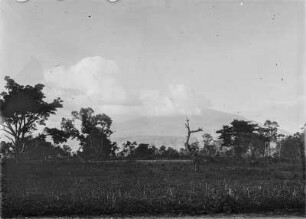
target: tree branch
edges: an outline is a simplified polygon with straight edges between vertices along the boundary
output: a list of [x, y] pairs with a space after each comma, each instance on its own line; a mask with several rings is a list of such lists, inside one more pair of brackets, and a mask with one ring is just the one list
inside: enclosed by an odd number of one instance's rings
[[6, 135], [5, 136], [5, 137], [12, 141], [13, 144], [15, 144], [15, 143], [14, 139]]

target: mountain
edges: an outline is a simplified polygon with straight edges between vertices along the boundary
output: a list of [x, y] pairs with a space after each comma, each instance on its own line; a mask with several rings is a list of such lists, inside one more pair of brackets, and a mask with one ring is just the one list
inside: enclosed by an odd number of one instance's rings
[[[177, 115], [173, 116], [142, 117], [128, 119], [124, 121], [120, 120], [115, 120], [113, 126], [114, 133], [111, 140], [118, 142], [119, 146], [128, 141], [135, 141], [138, 143], [149, 143], [158, 146], [164, 145], [173, 147], [177, 149], [184, 146], [186, 132], [185, 123], [187, 118], [183, 115]], [[203, 132], [197, 133], [193, 135], [193, 142], [197, 139], [200, 140], [203, 133], [208, 133], [215, 135], [216, 130], [221, 129], [223, 125], [229, 124], [234, 119], [246, 119], [240, 116], [210, 109], [206, 109], [201, 115], [196, 115], [188, 116], [190, 123], [191, 129], [203, 128]]]

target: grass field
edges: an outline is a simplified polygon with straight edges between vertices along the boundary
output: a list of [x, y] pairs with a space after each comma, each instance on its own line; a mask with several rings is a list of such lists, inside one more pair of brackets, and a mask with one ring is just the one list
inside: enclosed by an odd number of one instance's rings
[[258, 164], [214, 162], [202, 165], [199, 173], [193, 172], [190, 164], [182, 162], [112, 162], [100, 163], [86, 165], [82, 163], [69, 162], [57, 164], [27, 163], [17, 165], [4, 162], [2, 166], [2, 217], [29, 216], [73, 216], [130, 215], [197, 215], [221, 213], [261, 213], [270, 212], [292, 214], [305, 214], [305, 198], [303, 190], [304, 183], [301, 178], [302, 174], [300, 165], [288, 163]]

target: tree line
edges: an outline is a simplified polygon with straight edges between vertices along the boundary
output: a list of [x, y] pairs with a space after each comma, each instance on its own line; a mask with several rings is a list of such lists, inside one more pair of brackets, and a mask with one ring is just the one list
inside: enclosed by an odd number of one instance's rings
[[[204, 133], [201, 140], [190, 143], [190, 134], [202, 131], [202, 129], [191, 130], [188, 118], [186, 123], [187, 137], [185, 145], [180, 150], [162, 145], [158, 148], [154, 145], [127, 141], [120, 148], [116, 142], [112, 142], [110, 138], [113, 132], [111, 128], [113, 120], [106, 114], [96, 114], [92, 108], [82, 108], [77, 111], [72, 111], [69, 118], [62, 118], [59, 128], [52, 128], [46, 127], [42, 130], [37, 127], [45, 126], [48, 118], [56, 113], [58, 109], [63, 107], [63, 100], [59, 97], [50, 102], [45, 101], [46, 96], [43, 91], [44, 85], [38, 84], [34, 86], [26, 85], [21, 85], [6, 75], [5, 91], [0, 94], [1, 129], [3, 133], [1, 137], [1, 155], [6, 156], [11, 156], [17, 159], [26, 158], [33, 159], [64, 158], [78, 158], [86, 161], [93, 160], [124, 159], [181, 159], [190, 158], [194, 160], [222, 157], [231, 157], [239, 159], [248, 158], [255, 159], [263, 157], [268, 157], [292, 159], [305, 159], [304, 131], [298, 132], [292, 135], [285, 136], [278, 133], [278, 122], [267, 120], [262, 126], [251, 121], [235, 120], [215, 132], [218, 136], [215, 140], [210, 133]], [[71, 148], [67, 143], [69, 139], [77, 141], [81, 147], [73, 154]]]

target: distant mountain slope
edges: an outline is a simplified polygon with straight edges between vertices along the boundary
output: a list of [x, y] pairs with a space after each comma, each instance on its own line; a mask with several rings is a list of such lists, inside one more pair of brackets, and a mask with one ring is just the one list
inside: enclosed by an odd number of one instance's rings
[[[120, 146], [127, 141], [135, 141], [138, 143], [147, 143], [156, 145], [158, 147], [162, 145], [169, 146], [179, 149], [179, 148], [184, 147], [186, 133], [185, 124], [186, 117], [183, 115], [178, 116], [170, 116], [148, 117], [144, 117], [132, 118], [124, 120], [119, 119], [115, 120], [112, 128], [115, 132], [112, 136], [112, 140], [117, 142], [119, 146]], [[197, 133], [194, 135], [192, 141], [198, 140], [201, 141], [201, 135], [204, 133], [209, 133], [216, 137], [216, 130], [221, 129], [223, 125], [227, 125], [235, 119], [240, 119], [249, 120], [241, 116], [209, 109], [207, 109], [200, 115], [189, 116], [190, 124], [192, 129], [196, 129], [199, 127], [203, 128], [203, 132]], [[279, 130], [279, 133], [287, 135], [292, 134], [284, 130]], [[263, 125], [264, 124], [253, 121], [256, 123]]]
[[[143, 117], [135, 118], [120, 122], [121, 121], [114, 121], [113, 128], [115, 132], [112, 137], [113, 140], [118, 142], [120, 145], [128, 140], [131, 141], [137, 141], [137, 143], [150, 143], [159, 146], [164, 145], [179, 148], [184, 146], [185, 137], [186, 133], [185, 124], [186, 117], [183, 115], [178, 116], [170, 116], [148, 117]], [[197, 133], [194, 137], [200, 140], [203, 133], [208, 133], [215, 134], [215, 131], [219, 129], [224, 125], [230, 123], [234, 119], [244, 119], [243, 117], [210, 109], [206, 109], [202, 115], [194, 115], [189, 117], [191, 128], [195, 129], [201, 127], [205, 130], [201, 133]]]

